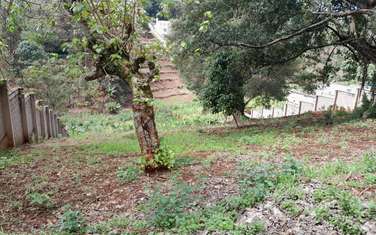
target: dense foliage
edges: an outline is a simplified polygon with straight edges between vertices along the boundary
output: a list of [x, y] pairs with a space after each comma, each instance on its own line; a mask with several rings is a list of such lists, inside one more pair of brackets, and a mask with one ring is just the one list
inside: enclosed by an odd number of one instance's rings
[[[375, 22], [374, 1], [300, 1], [293, 0], [253, 1], [238, 0], [229, 2], [225, 1], [204, 0], [206, 1], [188, 1], [178, 4], [180, 13], [174, 22], [172, 40], [175, 59], [183, 73], [192, 81], [194, 89], [201, 90], [206, 81], [205, 72], [211, 66], [206, 62], [218, 53], [224, 51], [239, 50], [239, 60], [243, 60], [243, 66], [248, 66], [248, 71], [244, 77], [251, 87], [258, 87], [253, 84], [265, 84], [263, 80], [272, 80], [273, 87], [278, 88], [273, 92], [264, 93], [261, 85], [258, 89], [262, 94], [255, 93], [253, 88], [247, 96], [251, 98], [261, 95], [267, 101], [274, 96], [278, 98], [283, 95], [282, 89], [288, 84], [296, 84], [313, 91], [318, 83], [327, 84], [342, 73], [354, 80], [357, 76], [362, 82], [362, 87], [371, 82], [372, 77], [367, 69], [376, 62]], [[351, 64], [363, 67], [361, 77], [355, 75], [359, 72]], [[276, 67], [282, 67], [287, 73], [273, 73]]]

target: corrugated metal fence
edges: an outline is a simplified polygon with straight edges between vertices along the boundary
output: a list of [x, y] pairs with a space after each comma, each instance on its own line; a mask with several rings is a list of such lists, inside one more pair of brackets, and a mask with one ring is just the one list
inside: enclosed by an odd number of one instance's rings
[[42, 105], [42, 102], [36, 100], [35, 96], [32, 94], [24, 94], [23, 89], [19, 88], [13, 91], [9, 92], [7, 86], [7, 82], [4, 80], [0, 80], [0, 149], [17, 147], [27, 143], [31, 143], [38, 142], [44, 139], [55, 138], [61, 136], [66, 136], [67, 134], [56, 113], [46, 105]]

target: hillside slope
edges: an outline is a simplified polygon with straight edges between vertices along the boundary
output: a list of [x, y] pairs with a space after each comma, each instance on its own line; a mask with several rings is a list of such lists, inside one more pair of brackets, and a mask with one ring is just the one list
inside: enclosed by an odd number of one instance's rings
[[152, 89], [154, 98], [165, 101], [172, 102], [189, 102], [193, 100], [193, 95], [185, 86], [183, 82], [180, 77], [179, 73], [176, 68], [171, 62], [168, 58], [163, 58], [159, 61], [160, 67], [160, 79], [152, 83]]

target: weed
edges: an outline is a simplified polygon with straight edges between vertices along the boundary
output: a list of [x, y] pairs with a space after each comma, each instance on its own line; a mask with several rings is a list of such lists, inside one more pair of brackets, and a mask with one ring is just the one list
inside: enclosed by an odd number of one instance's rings
[[354, 217], [359, 218], [362, 216], [363, 207], [362, 206], [359, 200], [349, 193], [344, 191], [343, 191], [337, 195], [339, 205], [345, 215]]
[[59, 221], [59, 228], [60, 232], [63, 232], [77, 234], [81, 234], [85, 233], [87, 228], [86, 223], [82, 215], [79, 211], [75, 211], [68, 209], [66, 209]]
[[367, 217], [371, 219], [374, 218], [376, 218], [376, 202], [370, 202], [367, 209], [366, 214]]
[[211, 232], [220, 231], [233, 231], [235, 227], [235, 225], [233, 217], [227, 214], [220, 211], [213, 211], [208, 218], [205, 223], [205, 229], [206, 229]]
[[141, 174], [141, 170], [137, 167], [131, 166], [123, 168], [119, 168], [116, 174], [118, 179], [122, 182], [123, 182], [127, 183], [132, 182], [137, 179], [140, 174]]
[[145, 156], [141, 158], [140, 159], [140, 163], [142, 167], [146, 170], [163, 169], [172, 169], [175, 165], [176, 158], [175, 153], [171, 150], [164, 146], [161, 146], [157, 152], [158, 153], [154, 154], [154, 158], [149, 158], [149, 156]]
[[123, 230], [127, 229], [130, 225], [131, 223], [129, 219], [128, 218], [120, 217], [116, 217], [108, 221], [97, 224], [98, 225], [90, 226], [87, 230], [87, 232], [90, 234], [110, 234], [111, 231], [117, 229], [123, 229]]
[[178, 218], [184, 216], [186, 208], [188, 208], [195, 202], [194, 197], [192, 193], [193, 191], [192, 187], [183, 183], [177, 183], [173, 189], [167, 194], [163, 194], [160, 190], [156, 190], [150, 197], [149, 201], [147, 203], [144, 207], [145, 210], [150, 213], [151, 217], [150, 220], [153, 225], [160, 228], [170, 229], [176, 226]]
[[43, 193], [34, 192], [28, 194], [28, 198], [30, 202], [30, 204], [41, 208], [49, 208], [53, 206], [53, 204], [50, 198], [47, 194]]
[[363, 232], [360, 225], [363, 217], [368, 214], [367, 212], [361, 203], [359, 199], [355, 198], [351, 193], [331, 187], [327, 187], [327, 188], [316, 190], [313, 195], [316, 202], [321, 202], [326, 201], [330, 202], [335, 202], [340, 210], [339, 212], [334, 212], [330, 209], [326, 207], [320, 207], [315, 210], [315, 217], [319, 220], [324, 220], [328, 222], [333, 225], [340, 230], [345, 234], [363, 234]]
[[362, 163], [363, 161], [364, 168], [367, 173], [376, 173], [376, 153], [368, 153], [364, 155], [363, 159]]
[[29, 158], [20, 156], [18, 152], [13, 150], [0, 150], [0, 170], [2, 170], [8, 167], [16, 164], [20, 164], [31, 161], [33, 159]]
[[240, 137], [240, 142], [246, 144], [263, 145], [263, 146], [267, 145], [271, 145], [275, 143], [276, 139], [276, 133], [271, 131], [267, 132], [265, 132], [257, 134], [243, 135], [245, 136]]
[[281, 203], [281, 208], [287, 212], [289, 214], [294, 217], [296, 217], [302, 213], [303, 209], [297, 205], [295, 201], [291, 200], [286, 200]]
[[247, 234], [254, 235], [263, 233], [266, 230], [265, 225], [263, 221], [256, 221], [254, 222], [246, 227], [247, 228], [243, 230], [245, 230], [245, 234]]
[[364, 234], [364, 232], [359, 224], [360, 223], [354, 223], [354, 220], [351, 218], [346, 216], [342, 216], [341, 215], [333, 217], [329, 221], [329, 223], [333, 224], [335, 226], [339, 229], [345, 234], [352, 235], [359, 235]]
[[110, 103], [106, 103], [105, 107], [108, 113], [113, 114], [118, 114], [121, 109], [121, 105], [119, 103], [115, 102], [108, 102]]

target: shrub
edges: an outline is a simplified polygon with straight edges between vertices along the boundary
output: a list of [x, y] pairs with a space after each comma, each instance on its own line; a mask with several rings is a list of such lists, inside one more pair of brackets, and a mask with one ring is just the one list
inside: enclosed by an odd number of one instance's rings
[[47, 54], [44, 50], [42, 46], [37, 44], [37, 43], [26, 41], [22, 41], [18, 46], [15, 53], [19, 58], [25, 66], [29, 65], [34, 61], [47, 59]]
[[78, 234], [82, 234], [85, 233], [86, 229], [86, 223], [82, 215], [79, 211], [74, 211], [69, 209], [64, 212], [64, 213], [60, 219], [59, 224], [59, 230], [62, 232]]
[[157, 152], [156, 154], [155, 152], [154, 158], [143, 157], [140, 161], [141, 165], [145, 170], [162, 169], [171, 169], [175, 166], [176, 158], [175, 153], [171, 150], [166, 147], [162, 146], [161, 146]]
[[327, 125], [332, 125], [334, 122], [334, 115], [332, 111], [331, 112], [331, 108], [330, 110], [324, 112], [324, 123]]
[[376, 153], [366, 153], [363, 159], [363, 163], [365, 168], [365, 171], [368, 173], [376, 173]]
[[179, 183], [167, 194], [164, 194], [158, 190], [157, 190], [151, 195], [149, 200], [145, 207], [147, 212], [151, 212], [150, 215], [151, 216], [150, 220], [153, 225], [157, 227], [166, 229], [170, 229], [176, 226], [178, 219], [184, 216], [185, 209], [190, 207], [194, 201], [193, 190], [190, 186], [185, 184]]
[[121, 105], [119, 103], [115, 102], [110, 102], [105, 105], [105, 106], [108, 113], [113, 114], [117, 114], [119, 113], [121, 109]]
[[372, 104], [372, 103], [365, 94], [362, 99], [362, 106], [355, 109], [353, 113], [353, 117], [356, 118], [376, 118], [376, 105]]
[[50, 197], [46, 194], [42, 193], [34, 192], [29, 194], [28, 193], [28, 198], [30, 201], [31, 205], [37, 206], [41, 208], [50, 208], [53, 204], [51, 201]]
[[133, 181], [136, 180], [141, 173], [140, 169], [136, 167], [132, 166], [131, 166], [124, 168], [120, 168], [117, 172], [117, 177], [120, 181], [128, 183]]

